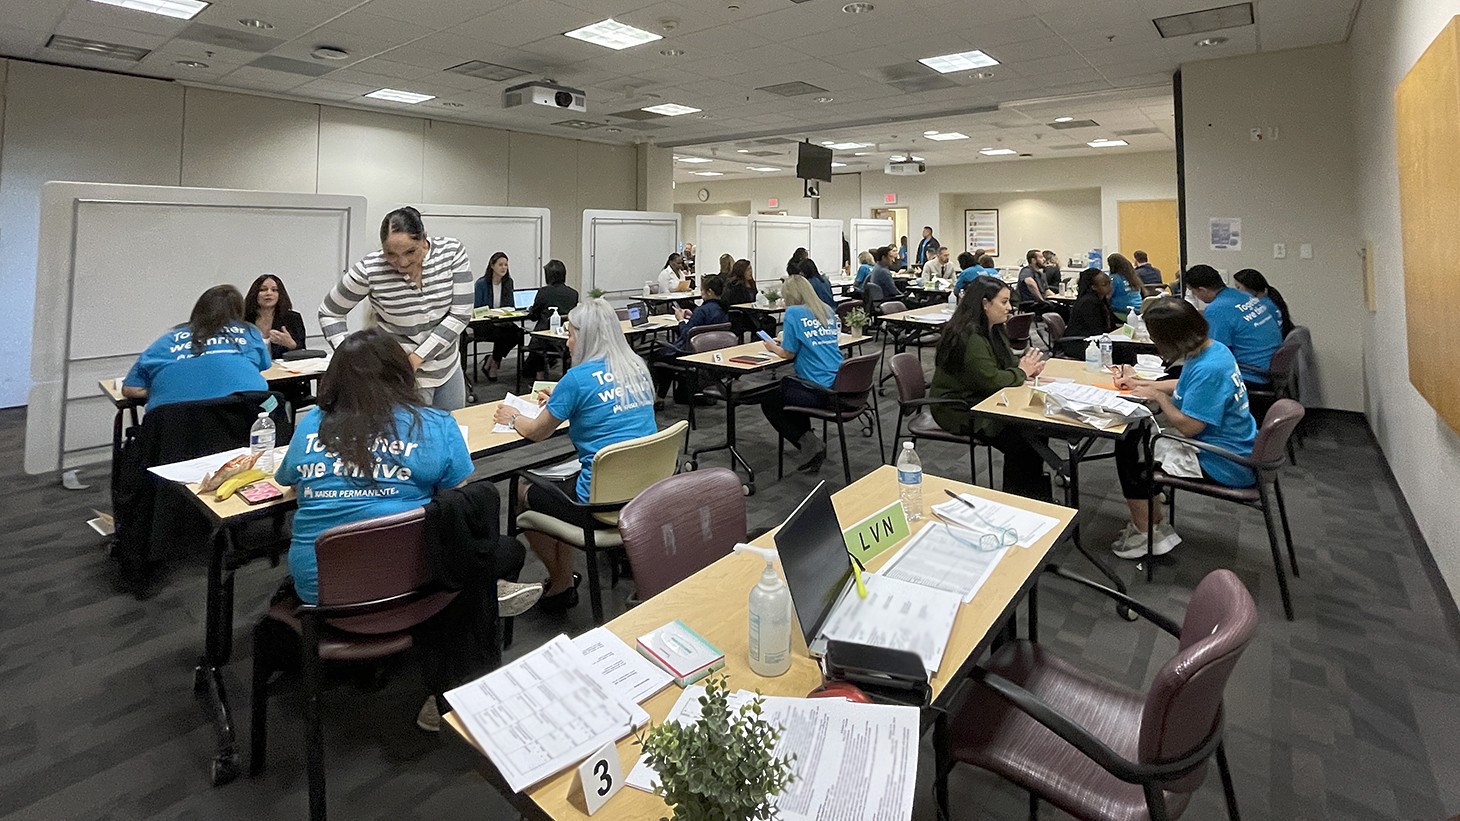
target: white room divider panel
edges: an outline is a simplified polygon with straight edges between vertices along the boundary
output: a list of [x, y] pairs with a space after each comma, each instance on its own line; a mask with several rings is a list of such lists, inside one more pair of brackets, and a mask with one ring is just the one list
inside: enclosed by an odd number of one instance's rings
[[456, 205], [422, 205], [417, 208], [422, 214], [428, 232], [432, 235], [454, 237], [463, 243], [469, 255], [473, 274], [477, 277], [482, 276], [492, 255], [498, 251], [506, 252], [515, 287], [520, 289], [538, 287], [542, 282], [542, 268], [550, 257], [551, 211], [545, 208]]
[[778, 282], [786, 277], [786, 264], [798, 246], [810, 250], [812, 239], [812, 220], [807, 217], [800, 217], [769, 215], [751, 215], [749, 219], [749, 256], [757, 282], [764, 283]]
[[719, 269], [719, 256], [729, 253], [733, 259], [749, 259], [748, 218], [744, 216], [701, 215], [696, 217], [696, 235], [698, 239], [696, 246], [697, 274], [716, 274]]
[[807, 247], [820, 272], [828, 276], [838, 273], [841, 268], [842, 253], [843, 221], [835, 219], [811, 219], [811, 244]]
[[893, 223], [890, 219], [851, 219], [849, 223], [849, 236], [853, 262], [861, 252], [877, 247], [893, 245], [895, 241]]
[[644, 282], [656, 279], [668, 256], [678, 250], [680, 238], [680, 215], [674, 212], [654, 212], [589, 209], [583, 211], [582, 234], [582, 283], [585, 291], [597, 287], [608, 294], [641, 292]]

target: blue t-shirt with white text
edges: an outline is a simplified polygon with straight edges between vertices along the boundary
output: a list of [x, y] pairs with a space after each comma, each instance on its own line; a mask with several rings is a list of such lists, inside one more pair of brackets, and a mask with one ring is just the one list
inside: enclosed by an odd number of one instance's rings
[[317, 406], [299, 420], [289, 447], [274, 479], [281, 485], [297, 485], [298, 508], [294, 518], [288, 565], [301, 601], [314, 604], [318, 599], [316, 538], [331, 527], [412, 510], [430, 502], [436, 489], [455, 487], [467, 479], [473, 471], [470, 455], [455, 418], [449, 413], [431, 408], [418, 408], [419, 420], [413, 420], [408, 409], [397, 409], [395, 430], [390, 437], [379, 439], [373, 449], [375, 458], [371, 476], [360, 475], [327, 450], [318, 435], [324, 412]]
[[859, 289], [863, 284], [872, 271], [872, 265], [863, 263], [857, 269], [855, 277], [855, 284]]
[[270, 367], [272, 360], [269, 349], [257, 327], [250, 323], [230, 323], [206, 341], [202, 353], [194, 354], [192, 348], [192, 333], [187, 325], [177, 326], [163, 335], [144, 350], [123, 381], [124, 386], [148, 389], [146, 408], [150, 409], [171, 403], [212, 399], [227, 396], [235, 392], [268, 390], [268, 384], [260, 372]]
[[978, 265], [974, 265], [961, 271], [954, 284], [953, 289], [956, 293], [960, 293], [979, 276], [990, 276], [1001, 279], [997, 270], [992, 268], [985, 268]]
[[1209, 326], [1209, 336], [1230, 349], [1242, 371], [1244, 379], [1255, 384], [1266, 384], [1270, 379], [1263, 373], [1269, 368], [1272, 357], [1283, 341], [1279, 311], [1269, 298], [1252, 296], [1233, 287], [1224, 287], [1206, 307], [1204, 314]]
[[[1186, 358], [1171, 400], [1182, 413], [1205, 424], [1204, 430], [1193, 439], [1212, 444], [1242, 456], [1250, 456], [1256, 439], [1257, 427], [1250, 411], [1247, 391], [1233, 354], [1222, 343], [1214, 341], [1203, 350]], [[1254, 484], [1255, 477], [1251, 470], [1215, 454], [1198, 450], [1198, 461], [1203, 470], [1219, 483], [1231, 487], [1247, 487]]]
[[795, 356], [794, 367], [797, 377], [829, 389], [833, 383], [843, 359], [841, 350], [838, 345], [839, 325], [833, 313], [830, 327], [823, 326], [806, 305], [792, 305], [786, 309], [783, 322], [782, 347]]
[[607, 446], [653, 434], [658, 431], [653, 408], [653, 390], [644, 391], [644, 398], [636, 400], [625, 390], [615, 384], [614, 375], [607, 372], [604, 359], [596, 359], [576, 365], [568, 370], [554, 388], [546, 406], [547, 410], [555, 419], [570, 421], [568, 434], [576, 449], [581, 466], [577, 481], [576, 490], [579, 502], [588, 502], [591, 484], [592, 462], [598, 451]]

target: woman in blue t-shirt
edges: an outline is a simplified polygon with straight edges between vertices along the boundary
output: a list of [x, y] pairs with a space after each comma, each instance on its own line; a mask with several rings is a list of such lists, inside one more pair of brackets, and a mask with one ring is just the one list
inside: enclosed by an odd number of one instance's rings
[[1116, 253], [1108, 256], [1107, 265], [1113, 288], [1111, 300], [1112, 309], [1122, 320], [1131, 312], [1139, 313], [1144, 298], [1143, 285], [1133, 264], [1123, 255]]
[[872, 253], [869, 251], [864, 251], [859, 254], [858, 259], [859, 266], [856, 271], [854, 284], [856, 288], [860, 289], [872, 271], [874, 260]]
[[807, 280], [812, 287], [817, 297], [834, 311], [837, 305], [837, 301], [829, 282], [819, 271], [814, 261], [808, 258], [799, 262], [798, 273]]
[[175, 326], [144, 350], [122, 382], [122, 395], [132, 399], [145, 399], [148, 410], [171, 403], [219, 398], [238, 392], [268, 390], [268, 383], [260, 373], [273, 364], [268, 346], [257, 327], [245, 321], [243, 296], [233, 285], [219, 285], [208, 289], [195, 302], [188, 323]]
[[839, 325], [836, 313], [820, 299], [810, 283], [802, 276], [787, 277], [782, 287], [787, 307], [784, 317], [781, 344], [762, 342], [767, 349], [785, 359], [794, 359], [795, 374], [782, 379], [779, 389], [762, 399], [762, 411], [783, 439], [790, 442], [806, 457], [797, 469], [806, 472], [817, 472], [825, 458], [826, 444], [812, 432], [809, 417], [784, 412], [785, 406], [822, 407], [826, 405], [826, 396], [807, 385], [831, 388], [842, 361], [842, 353], [838, 343]]
[[[1174, 429], [1182, 436], [1211, 444], [1241, 456], [1250, 456], [1258, 430], [1250, 411], [1248, 395], [1235, 359], [1227, 347], [1209, 338], [1207, 320], [1188, 302], [1167, 296], [1152, 303], [1143, 314], [1152, 341], [1164, 360], [1182, 365], [1178, 380], [1149, 381], [1122, 375], [1116, 378], [1116, 387], [1157, 403], [1167, 429]], [[1145, 556], [1148, 515], [1154, 522], [1154, 553], [1161, 556], [1182, 541], [1171, 526], [1163, 522], [1161, 506], [1149, 504], [1150, 482], [1136, 436], [1116, 441], [1117, 470], [1132, 520], [1112, 546], [1117, 556], [1136, 560]], [[1204, 478], [1233, 488], [1251, 487], [1257, 479], [1250, 469], [1208, 451], [1197, 451], [1197, 460]]]
[[[546, 405], [536, 418], [528, 418], [504, 404], [496, 412], [495, 422], [509, 426], [533, 442], [548, 438], [564, 421], [571, 423], [567, 434], [575, 447], [581, 466], [573, 485], [555, 493], [525, 482], [522, 506], [556, 518], [568, 518], [574, 515], [569, 496], [580, 502], [588, 502], [594, 457], [602, 448], [655, 433], [654, 388], [647, 366], [629, 345], [613, 307], [602, 298], [589, 298], [579, 303], [569, 314], [567, 346], [575, 364], [553, 387], [539, 392], [538, 400]], [[538, 607], [553, 612], [563, 612], [577, 604], [579, 575], [573, 571], [576, 549], [541, 532], [527, 532], [528, 541], [549, 572], [545, 594]]]

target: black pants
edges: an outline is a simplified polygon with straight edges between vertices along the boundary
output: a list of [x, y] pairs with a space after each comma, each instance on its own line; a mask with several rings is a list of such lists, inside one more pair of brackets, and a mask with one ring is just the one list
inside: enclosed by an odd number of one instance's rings
[[649, 359], [652, 378], [656, 388], [656, 396], [661, 399], [668, 395], [670, 388], [678, 382], [679, 388], [675, 394], [675, 402], [688, 403], [691, 399], [687, 382], [688, 377], [662, 367], [654, 367], [658, 363], [673, 363], [681, 356], [681, 352], [672, 346], [662, 345], [652, 352]]
[[513, 325], [493, 325], [482, 329], [477, 336], [477, 342], [490, 342], [492, 346], [492, 355], [499, 364], [504, 361], [506, 357], [521, 342], [522, 334], [520, 327]]
[[982, 441], [1000, 450], [1003, 455], [1003, 491], [1042, 501], [1053, 501], [1049, 479], [1044, 471], [1044, 461], [1027, 438], [1012, 426], [1005, 426], [997, 434], [982, 437]]
[[812, 429], [810, 417], [784, 411], [787, 406], [827, 408], [827, 396], [813, 389], [805, 383], [794, 377], [782, 378], [779, 390], [766, 395], [761, 404], [762, 410], [767, 419], [782, 437], [799, 448], [801, 439]]
[[1244, 384], [1248, 392], [1250, 412], [1260, 429], [1267, 412], [1278, 399], [1272, 393], [1272, 384], [1258, 384], [1244, 380]]
[[1124, 498], [1128, 500], [1141, 500], [1150, 498], [1150, 475], [1147, 464], [1141, 453], [1141, 435], [1129, 435], [1115, 441], [1115, 455], [1118, 476]]

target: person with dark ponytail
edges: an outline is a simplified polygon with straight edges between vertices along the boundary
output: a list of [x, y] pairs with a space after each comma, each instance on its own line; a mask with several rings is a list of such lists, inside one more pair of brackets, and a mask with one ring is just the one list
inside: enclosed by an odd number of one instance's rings
[[1296, 327], [1292, 319], [1288, 305], [1278, 290], [1269, 284], [1264, 275], [1255, 269], [1248, 268], [1237, 271], [1233, 278], [1238, 289], [1252, 296], [1270, 301], [1279, 314], [1281, 333], [1285, 339]]
[[219, 398], [236, 392], [268, 390], [268, 384], [260, 372], [272, 366], [272, 359], [268, 346], [257, 327], [244, 320], [244, 301], [238, 289], [231, 285], [217, 285], [206, 290], [195, 303], [188, 323], [176, 325], [144, 350], [123, 381], [122, 394], [131, 399], [145, 399], [148, 409], [171, 403]]
[[320, 326], [331, 347], [337, 348], [349, 333], [344, 316], [367, 297], [377, 323], [395, 339], [407, 353], [423, 403], [447, 411], [465, 407], [466, 393], [459, 352], [459, 338], [470, 322], [474, 297], [474, 281], [467, 253], [461, 242], [449, 237], [428, 237], [420, 213], [413, 207], [402, 207], [387, 214], [380, 227], [381, 248], [351, 266], [318, 307]]

